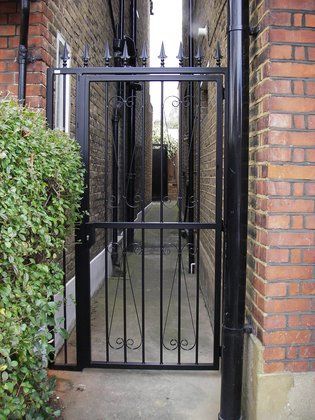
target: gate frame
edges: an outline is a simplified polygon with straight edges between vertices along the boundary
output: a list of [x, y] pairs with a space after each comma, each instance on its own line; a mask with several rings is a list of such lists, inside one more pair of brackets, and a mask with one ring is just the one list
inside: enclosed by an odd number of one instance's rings
[[[220, 366], [221, 348], [220, 343], [221, 303], [222, 272], [221, 267], [222, 243], [222, 233], [224, 229], [222, 217], [222, 193], [223, 179], [222, 175], [223, 139], [223, 130], [226, 125], [227, 103], [224, 97], [224, 86], [227, 82], [227, 67], [178, 67], [174, 68], [156, 67], [91, 67], [69, 68], [48, 68], [47, 79], [48, 92], [47, 97], [47, 117], [49, 125], [53, 126], [53, 95], [54, 75], [76, 75], [77, 83], [76, 108], [76, 138], [80, 145], [85, 166], [85, 189], [81, 205], [84, 215], [81, 225], [76, 229], [75, 262], [76, 291], [77, 353], [77, 365], [62, 365], [63, 369], [72, 370], [81, 370], [87, 367], [128, 368], [144, 369], [191, 370], [218, 370]], [[87, 213], [89, 209], [89, 107], [90, 83], [97, 82], [118, 82], [126, 82], [138, 81], [145, 82], [153, 81], [158, 82], [212, 82], [216, 85], [217, 111], [217, 142], [216, 197], [215, 204], [216, 208], [215, 223], [185, 222], [159, 222], [150, 223], [120, 222], [90, 222]], [[128, 226], [145, 229], [154, 228], [164, 229], [168, 228], [183, 229], [210, 229], [215, 231], [215, 285], [214, 328], [213, 359], [213, 363], [178, 363], [174, 364], [152, 363], [138, 363], [92, 362], [91, 357], [90, 300], [90, 259], [89, 250], [94, 241], [96, 228], [111, 228], [117, 225], [121, 228]], [[62, 367], [54, 364], [55, 369]]]

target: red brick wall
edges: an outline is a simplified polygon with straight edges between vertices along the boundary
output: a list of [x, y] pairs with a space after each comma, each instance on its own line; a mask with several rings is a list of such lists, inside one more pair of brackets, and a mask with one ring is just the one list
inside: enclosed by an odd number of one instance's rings
[[[40, 0], [30, 2], [29, 52], [30, 55], [40, 59], [32, 63], [28, 64], [28, 83], [26, 92], [28, 104], [35, 107], [44, 107], [45, 103], [45, 82], [47, 65], [52, 65], [52, 58], [45, 48], [46, 42], [52, 42], [52, 36], [47, 29], [49, 17], [48, 9], [46, 2]], [[0, 91], [3, 95], [9, 92], [17, 95], [18, 73], [18, 65], [17, 61], [18, 53], [20, 23], [21, 19], [20, 14], [20, 2], [12, 0], [0, 0]]]
[[17, 13], [17, 2], [13, 1], [6, 1], [0, 0], [0, 92], [5, 95], [9, 89], [12, 93], [17, 94], [17, 83], [18, 79], [17, 75], [18, 67], [16, 60], [17, 54], [17, 49], [19, 38], [17, 34], [17, 29], [15, 23], [17, 16], [20, 17]]
[[264, 372], [291, 371], [306, 371], [314, 369], [315, 351], [313, 329], [315, 324], [314, 303], [315, 284], [314, 279], [315, 247], [315, 218], [314, 214], [315, 174], [315, 6], [314, 0], [267, 0], [251, 2], [252, 23], [261, 25], [259, 36], [251, 43], [251, 106], [249, 232], [248, 281], [248, 313], [254, 322], [255, 332], [264, 345]]

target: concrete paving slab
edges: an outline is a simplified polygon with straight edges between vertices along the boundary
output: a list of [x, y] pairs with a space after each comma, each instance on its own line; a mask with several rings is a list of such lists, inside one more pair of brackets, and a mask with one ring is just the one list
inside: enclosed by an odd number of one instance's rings
[[60, 399], [63, 410], [63, 418], [67, 420], [110, 420], [114, 419], [125, 420], [147, 419], [162, 420], [216, 420], [219, 409], [220, 387], [220, 376], [218, 372], [201, 372], [191, 371], [187, 372], [171, 371], [147, 371], [87, 369], [82, 372], [53, 371], [52, 374], [58, 377], [56, 394]]

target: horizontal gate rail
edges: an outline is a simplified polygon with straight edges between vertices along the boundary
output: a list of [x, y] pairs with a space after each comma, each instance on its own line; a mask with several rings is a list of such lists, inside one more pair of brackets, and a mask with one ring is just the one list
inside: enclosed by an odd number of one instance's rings
[[169, 363], [165, 364], [157, 363], [153, 363], [147, 362], [143, 363], [129, 362], [125, 363], [117, 362], [102, 362], [94, 361], [88, 367], [95, 368], [104, 368], [104, 367], [112, 369], [119, 369], [123, 368], [134, 369], [168, 370], [218, 370], [218, 365], [215, 363], [197, 363], [199, 364], [185, 363], [176, 364]]
[[183, 67], [185, 68], [171, 67], [166, 68], [158, 67], [89, 67], [86, 68], [82, 67], [70, 67], [68, 68], [48, 68], [48, 73], [58, 74], [91, 75], [122, 75], [139, 74], [145, 75], [152, 74], [158, 74], [160, 78], [164, 75], [183, 75], [192, 74], [196, 75], [200, 74], [207, 75], [227, 75], [227, 68], [223, 67]]
[[169, 229], [186, 230], [195, 229], [193, 230], [202, 229], [207, 229], [209, 230], [217, 228], [217, 225], [213, 223], [183, 222], [122, 222], [88, 222], [85, 226], [92, 228], [98, 228], [111, 229], [109, 228], [122, 229]]

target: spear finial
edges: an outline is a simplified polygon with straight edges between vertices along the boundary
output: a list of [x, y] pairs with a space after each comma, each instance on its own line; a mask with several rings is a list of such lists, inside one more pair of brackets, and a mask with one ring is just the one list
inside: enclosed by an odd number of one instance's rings
[[105, 46], [105, 55], [104, 53], [105, 65], [107, 67], [109, 67], [110, 63], [111, 56], [110, 52], [109, 45], [108, 41], [106, 41]]
[[165, 60], [167, 57], [165, 51], [164, 42], [162, 42], [159, 56], [158, 57], [161, 61], [161, 67], [164, 67], [165, 65]]
[[142, 61], [142, 66], [145, 67], [146, 67], [147, 63], [147, 59], [149, 58], [148, 56], [146, 44], [145, 42], [143, 45], [142, 51], [140, 57]]
[[126, 67], [128, 63], [128, 61], [130, 57], [128, 53], [128, 49], [127, 42], [126, 40], [124, 45], [122, 57], [124, 67]]
[[65, 68], [67, 67], [67, 63], [69, 58], [69, 54], [67, 46], [67, 44], [65, 43], [61, 57], [63, 63], [63, 67]]
[[185, 59], [184, 55], [183, 44], [184, 43], [180, 42], [178, 54], [176, 57], [179, 61], [179, 66], [182, 67], [183, 67], [184, 63], [184, 57]]
[[88, 67], [89, 63], [89, 46], [87, 45], [85, 45], [82, 57], [83, 61], [83, 67]]
[[223, 58], [220, 45], [219, 41], [218, 40], [217, 45], [215, 50], [215, 54], [214, 57], [216, 61], [216, 65], [219, 67], [221, 67], [221, 59]]

